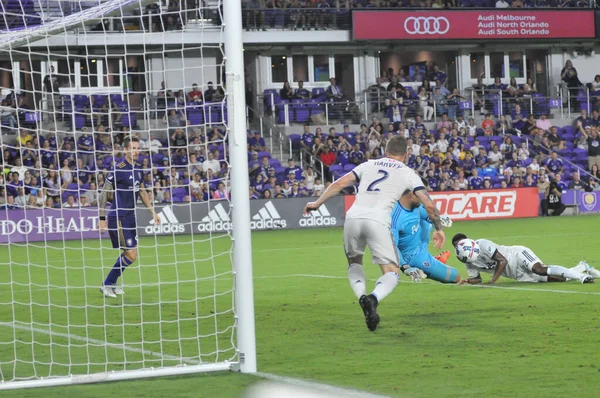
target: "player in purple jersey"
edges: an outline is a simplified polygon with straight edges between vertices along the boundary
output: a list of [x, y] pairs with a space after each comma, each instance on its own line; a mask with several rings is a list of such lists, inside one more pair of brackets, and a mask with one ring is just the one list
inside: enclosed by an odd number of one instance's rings
[[[113, 298], [124, 293], [122, 288], [117, 285], [117, 281], [127, 266], [134, 263], [137, 257], [137, 230], [135, 208], [138, 196], [149, 210], [156, 224], [160, 224], [161, 220], [154, 210], [152, 203], [145, 189], [141, 170], [135, 170], [135, 164], [138, 158], [140, 145], [138, 137], [126, 137], [123, 144], [125, 151], [125, 160], [117, 165], [114, 173], [108, 175], [99, 199], [99, 229], [103, 234], [108, 228], [113, 247], [124, 251], [117, 259], [100, 290], [105, 296]], [[110, 195], [112, 199], [112, 208], [106, 217], [106, 204]]]

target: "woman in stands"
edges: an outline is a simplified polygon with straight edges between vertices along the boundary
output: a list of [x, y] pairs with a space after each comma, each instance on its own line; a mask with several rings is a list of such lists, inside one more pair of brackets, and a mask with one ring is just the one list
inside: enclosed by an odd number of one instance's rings
[[[424, 85], [420, 87], [418, 96], [419, 100], [420, 111], [423, 116], [424, 121], [429, 121], [432, 119], [434, 111], [433, 107], [430, 104], [430, 100], [429, 93]], [[424, 83], [429, 81], [425, 80]]]
[[289, 81], [284, 82], [283, 88], [280, 91], [280, 98], [283, 100], [291, 100], [293, 97], [293, 91], [290, 85]]
[[[574, 67], [571, 60], [567, 60], [564, 67], [561, 71], [561, 81], [562, 79], [561, 87], [563, 88], [563, 92], [571, 97], [571, 106], [573, 110], [578, 109], [579, 105], [579, 101], [577, 101], [577, 97], [579, 92], [579, 89], [582, 85], [581, 81], [579, 80], [577, 71]], [[563, 101], [567, 102], [566, 95]]]
[[55, 203], [59, 203], [60, 196], [61, 180], [59, 174], [53, 169], [49, 170], [47, 178], [44, 181], [44, 187], [48, 189], [46, 191], [48, 197], [52, 199]]

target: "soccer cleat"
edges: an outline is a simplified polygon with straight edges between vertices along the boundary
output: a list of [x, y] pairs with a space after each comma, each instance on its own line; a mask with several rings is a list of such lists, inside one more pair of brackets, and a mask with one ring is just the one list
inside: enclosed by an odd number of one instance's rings
[[587, 275], [583, 275], [580, 279], [581, 284], [594, 283], [594, 278], [591, 276]]
[[380, 320], [377, 310], [378, 301], [376, 297], [372, 294], [368, 295], [364, 295], [359, 298], [359, 303], [364, 312], [366, 324], [370, 331], [375, 331]]
[[587, 263], [586, 261], [582, 261], [577, 265], [583, 265], [585, 268], [585, 272], [587, 272], [587, 274], [595, 278], [600, 278], [600, 271], [595, 268]]
[[436, 259], [444, 264], [446, 264], [451, 254], [450, 251], [444, 251], [434, 258], [436, 258]]
[[124, 290], [119, 286], [114, 286], [113, 288], [113, 292], [117, 295], [124, 295]]
[[100, 286], [100, 291], [105, 297], [112, 298], [116, 298], [117, 296], [114, 291], [114, 288], [111, 286], [102, 286], [101, 288]]

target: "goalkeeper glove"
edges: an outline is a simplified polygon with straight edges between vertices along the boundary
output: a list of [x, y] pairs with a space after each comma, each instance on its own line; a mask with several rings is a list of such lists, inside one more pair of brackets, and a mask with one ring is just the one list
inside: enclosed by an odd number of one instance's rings
[[452, 226], [454, 224], [449, 216], [440, 216], [440, 219], [442, 226], [448, 228]]
[[413, 282], [420, 282], [422, 278], [423, 279], [426, 279], [427, 277], [424, 272], [420, 269], [406, 265], [406, 266], [403, 267], [403, 272], [405, 275], [410, 277]]

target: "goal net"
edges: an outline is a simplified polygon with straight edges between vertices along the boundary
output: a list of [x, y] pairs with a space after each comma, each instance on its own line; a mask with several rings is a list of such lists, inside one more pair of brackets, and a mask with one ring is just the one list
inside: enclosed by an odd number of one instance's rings
[[[0, 177], [0, 389], [233, 369], [241, 362], [236, 345], [238, 330], [233, 253], [228, 111], [227, 103], [235, 101], [226, 88], [224, 32], [221, 1], [80, 0], [76, 1], [7, 0], [0, 3], [0, 110], [3, 172]], [[134, 211], [137, 237], [120, 222], [114, 230], [118, 247], [137, 247], [137, 260], [124, 269], [109, 298], [100, 289], [121, 253], [107, 233], [99, 231], [99, 204], [108, 179], [127, 161], [122, 141], [138, 136], [141, 150], [133, 171], [138, 171], [160, 222], [155, 221], [140, 199]], [[108, 208], [115, 205], [114, 192], [108, 194]], [[243, 107], [243, 98], [235, 104]]]

